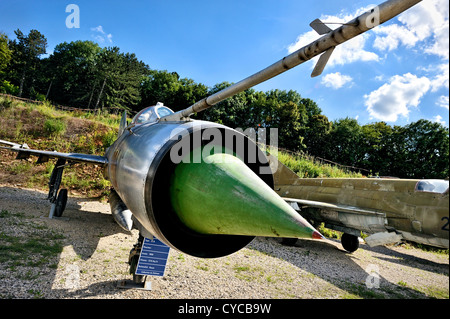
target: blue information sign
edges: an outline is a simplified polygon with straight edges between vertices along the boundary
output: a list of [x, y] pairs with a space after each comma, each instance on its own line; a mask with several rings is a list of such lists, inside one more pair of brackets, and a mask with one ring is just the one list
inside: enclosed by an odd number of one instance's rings
[[139, 275], [162, 276], [164, 275], [167, 260], [170, 248], [156, 238], [150, 239], [145, 237], [144, 240], [135, 274]]

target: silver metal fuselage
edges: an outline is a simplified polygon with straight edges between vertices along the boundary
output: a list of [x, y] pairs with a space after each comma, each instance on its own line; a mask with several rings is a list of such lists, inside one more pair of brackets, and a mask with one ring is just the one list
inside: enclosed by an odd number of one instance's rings
[[162, 125], [156, 122], [139, 125], [125, 131], [111, 147], [108, 151], [106, 155], [108, 159], [107, 177], [111, 182], [113, 187], [129, 209], [133, 212], [134, 216], [145, 229], [155, 236], [158, 232], [157, 226], [153, 225], [147, 215], [147, 205], [145, 201], [145, 190], [150, 168], [158, 154], [164, 153], [170, 148], [169, 143], [175, 129], [181, 125], [188, 127], [193, 127], [195, 122], [177, 123], [166, 122]]
[[[233, 136], [245, 144], [245, 150], [251, 149], [258, 153], [256, 164], [252, 163], [245, 153], [242, 157], [243, 161], [265, 182], [273, 188], [273, 174], [260, 174], [261, 167], [269, 167], [268, 160], [256, 144], [243, 134], [226, 126], [210, 122], [191, 120], [184, 122], [172, 122], [162, 121], [128, 126], [117, 140], [108, 150], [106, 154], [108, 162], [104, 176], [109, 179], [114, 189], [127, 207], [131, 211], [140, 231], [144, 236], [153, 235], [168, 245], [176, 249], [195, 256], [204, 257], [217, 257], [229, 254], [247, 245], [254, 238], [245, 236], [207, 235], [196, 234], [178, 221], [172, 207], [169, 189], [173, 172], [177, 164], [172, 161], [171, 151], [177, 143], [200, 136], [201, 140], [197, 145], [211, 143], [224, 146], [224, 139], [212, 140], [197, 134], [212, 129]], [[194, 141], [190, 147], [194, 147]]]

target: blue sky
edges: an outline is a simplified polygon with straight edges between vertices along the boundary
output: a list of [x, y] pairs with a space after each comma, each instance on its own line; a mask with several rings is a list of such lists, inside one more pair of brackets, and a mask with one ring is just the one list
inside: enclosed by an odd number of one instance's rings
[[[382, 1], [280, 0], [230, 0], [188, 1], [184, 0], [146, 1], [54, 0], [50, 1], [0, 0], [0, 31], [15, 39], [14, 31], [18, 28], [26, 34], [32, 29], [36, 29], [45, 35], [48, 41], [47, 53], [52, 53], [56, 45], [64, 41], [91, 40], [102, 46], [118, 46], [122, 52], [132, 52], [153, 69], [175, 71], [182, 77], [186, 77], [210, 87], [223, 81], [236, 82], [279, 60], [294, 50], [318, 38], [308, 25], [316, 18], [329, 22], [345, 22]], [[310, 61], [256, 87], [257, 90], [267, 91], [272, 89], [295, 90], [305, 97], [316, 101], [324, 114], [331, 120], [348, 117], [357, 119], [361, 125], [383, 120], [392, 125], [403, 125], [422, 119], [440, 122], [449, 127], [449, 7], [448, 0], [424, 0], [419, 4], [396, 18], [337, 48], [323, 74], [316, 78], [309, 77], [315, 62]], [[72, 13], [65, 10], [70, 3], [79, 7], [80, 28], [67, 28], [65, 19]]]

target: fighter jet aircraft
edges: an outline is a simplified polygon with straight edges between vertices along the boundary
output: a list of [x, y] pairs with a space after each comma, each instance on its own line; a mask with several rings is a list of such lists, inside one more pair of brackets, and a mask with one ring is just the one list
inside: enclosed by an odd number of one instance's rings
[[[361, 231], [371, 235], [364, 240], [370, 246], [396, 243], [405, 240], [441, 248], [449, 248], [449, 180], [429, 180], [381, 178], [301, 178], [279, 161], [274, 167], [274, 177], [275, 191], [303, 216], [315, 225], [325, 222], [325, 227], [343, 232], [341, 240], [343, 248], [351, 253], [358, 250]], [[285, 239], [284, 243], [293, 245], [294, 239]], [[271, 155], [270, 160], [273, 164], [277, 159]]]
[[35, 154], [38, 164], [55, 157], [57, 161], [50, 178], [48, 198], [52, 204], [50, 216], [61, 216], [67, 200], [67, 190], [59, 190], [64, 167], [76, 163], [98, 164], [104, 167], [105, 176], [112, 184], [110, 201], [112, 213], [119, 225], [125, 229], [137, 228], [144, 237], [156, 237], [165, 244], [180, 251], [197, 257], [208, 258], [224, 256], [245, 247], [255, 236], [265, 236], [321, 239], [322, 235], [316, 230], [274, 191], [273, 177], [266, 156], [250, 138], [235, 130], [219, 124], [191, 119], [190, 115], [204, 110], [227, 98], [265, 81], [321, 54], [312, 76], [320, 75], [335, 47], [381, 24], [420, 2], [420, 0], [389, 0], [332, 31], [318, 19], [310, 25], [322, 36], [316, 40], [259, 72], [176, 113], [162, 104], [146, 108], [136, 115], [129, 126], [125, 115], [121, 122], [118, 138], [103, 156], [45, 151], [31, 149], [25, 144], [0, 141], [4, 148], [18, 153], [17, 159], [23, 159]]

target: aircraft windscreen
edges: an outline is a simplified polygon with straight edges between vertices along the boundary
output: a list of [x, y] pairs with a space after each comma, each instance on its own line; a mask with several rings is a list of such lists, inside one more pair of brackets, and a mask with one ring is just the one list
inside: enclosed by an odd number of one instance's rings
[[166, 107], [160, 106], [153, 106], [145, 109], [136, 115], [132, 122], [134, 124], [139, 124], [151, 122], [156, 122], [158, 119], [167, 115], [173, 114], [172, 110]]
[[173, 114], [173, 111], [165, 107], [161, 107], [157, 109], [157, 112], [160, 118], [161, 118], [168, 115]]
[[140, 124], [151, 121], [156, 121], [157, 119], [157, 115], [155, 111], [154, 107], [150, 107], [140, 112], [132, 122], [136, 124]]
[[415, 187], [416, 191], [428, 192], [439, 193], [443, 193], [447, 191], [449, 187], [449, 181], [447, 180], [422, 180], [417, 183]]

